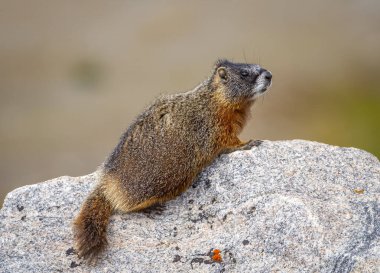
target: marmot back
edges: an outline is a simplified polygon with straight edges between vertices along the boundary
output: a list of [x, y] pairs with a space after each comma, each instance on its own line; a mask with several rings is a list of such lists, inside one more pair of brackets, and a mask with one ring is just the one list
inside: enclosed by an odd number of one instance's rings
[[265, 92], [270, 85], [272, 76], [270, 72], [254, 64], [233, 63], [226, 60], [220, 60], [216, 64], [210, 77], [191, 91], [175, 95], [160, 98], [144, 111], [130, 126], [122, 136], [119, 143], [106, 161], [102, 168], [102, 174], [100, 182], [84, 203], [78, 216], [74, 222], [74, 230], [78, 255], [93, 262], [107, 244], [106, 231], [110, 216], [114, 210], [120, 210], [126, 212], [141, 210], [154, 204], [164, 202], [177, 196], [188, 188], [200, 171], [211, 163], [221, 153], [228, 152], [238, 149], [246, 149], [256, 144], [252, 141], [244, 143], [239, 140], [238, 136], [246, 121], [250, 107], [258, 96]]

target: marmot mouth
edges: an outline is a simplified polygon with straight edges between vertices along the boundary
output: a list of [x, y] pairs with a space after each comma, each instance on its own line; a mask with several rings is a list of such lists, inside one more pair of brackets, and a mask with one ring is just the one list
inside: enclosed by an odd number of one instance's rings
[[272, 83], [272, 75], [270, 71], [264, 70], [258, 77], [254, 85], [253, 90], [256, 93], [261, 94], [268, 90]]
[[271, 85], [271, 80], [270, 82], [264, 83], [255, 84], [253, 90], [254, 93], [263, 93], [269, 89]]

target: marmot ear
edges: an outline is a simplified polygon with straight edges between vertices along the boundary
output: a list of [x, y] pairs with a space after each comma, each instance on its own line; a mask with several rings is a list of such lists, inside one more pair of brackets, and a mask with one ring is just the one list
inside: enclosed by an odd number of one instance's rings
[[227, 73], [225, 68], [223, 67], [219, 67], [217, 70], [219, 76], [222, 80], [226, 81], [227, 79]]

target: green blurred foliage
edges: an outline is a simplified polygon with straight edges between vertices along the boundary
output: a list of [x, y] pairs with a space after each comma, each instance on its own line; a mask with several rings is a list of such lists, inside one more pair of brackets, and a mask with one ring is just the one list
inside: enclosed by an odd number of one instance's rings
[[322, 141], [328, 143], [343, 146], [357, 147], [368, 151], [380, 158], [380, 96], [378, 91], [372, 87], [364, 86], [359, 87], [347, 86], [328, 90], [324, 90], [319, 99], [323, 98], [324, 105], [323, 106], [324, 110], [315, 112], [313, 118], [314, 124], [311, 128], [316, 137]]
[[104, 70], [99, 62], [97, 62], [89, 58], [83, 59], [74, 64], [70, 71], [70, 77], [77, 86], [78, 86], [77, 90], [94, 91], [96, 90], [103, 79], [104, 75]]

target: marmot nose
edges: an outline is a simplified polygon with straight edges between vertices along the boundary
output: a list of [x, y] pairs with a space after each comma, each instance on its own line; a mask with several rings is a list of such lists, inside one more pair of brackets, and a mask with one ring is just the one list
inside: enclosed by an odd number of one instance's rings
[[270, 80], [272, 79], [272, 75], [271, 72], [270, 72], [266, 70], [263, 72], [263, 74], [264, 78], [269, 81]]

